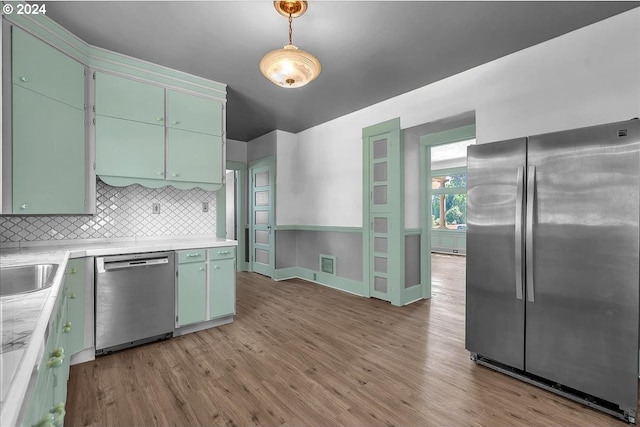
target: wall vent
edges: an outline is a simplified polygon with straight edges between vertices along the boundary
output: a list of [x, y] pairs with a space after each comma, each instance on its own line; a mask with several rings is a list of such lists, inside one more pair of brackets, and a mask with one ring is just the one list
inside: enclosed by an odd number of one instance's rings
[[336, 257], [327, 255], [320, 254], [319, 261], [319, 270], [324, 273], [329, 274], [335, 275], [336, 269]]

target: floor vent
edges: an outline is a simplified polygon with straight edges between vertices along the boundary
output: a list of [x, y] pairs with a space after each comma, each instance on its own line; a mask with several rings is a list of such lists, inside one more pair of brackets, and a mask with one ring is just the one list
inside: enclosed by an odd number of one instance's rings
[[335, 275], [336, 267], [336, 257], [327, 255], [320, 254], [320, 259], [319, 266], [321, 272]]

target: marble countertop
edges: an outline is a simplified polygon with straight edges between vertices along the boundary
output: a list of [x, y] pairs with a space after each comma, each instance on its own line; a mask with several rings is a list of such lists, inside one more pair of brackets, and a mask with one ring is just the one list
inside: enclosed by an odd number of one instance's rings
[[40, 263], [59, 264], [51, 287], [33, 292], [0, 297], [0, 308], [2, 339], [2, 347], [0, 351], [1, 374], [0, 381], [0, 425], [13, 427], [17, 423], [23, 401], [27, 395], [37, 374], [48, 335], [48, 325], [63, 282], [68, 259], [97, 256], [228, 246], [237, 246], [235, 241], [209, 236], [205, 237], [187, 237], [126, 240], [76, 241], [68, 242], [23, 244], [16, 247], [1, 247], [0, 252], [0, 268]]

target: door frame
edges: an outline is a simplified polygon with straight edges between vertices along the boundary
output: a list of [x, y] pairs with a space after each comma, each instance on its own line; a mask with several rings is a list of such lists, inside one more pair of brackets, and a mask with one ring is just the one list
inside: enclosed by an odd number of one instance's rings
[[276, 223], [275, 219], [276, 211], [276, 164], [274, 155], [262, 158], [250, 162], [248, 166], [248, 176], [247, 199], [249, 214], [248, 226], [249, 234], [248, 240], [249, 252], [249, 260], [247, 266], [247, 271], [254, 272], [254, 249], [255, 251], [253, 235], [254, 231], [253, 220], [255, 214], [252, 197], [253, 189], [253, 169], [261, 167], [271, 167], [273, 172], [270, 182], [271, 186], [272, 203], [271, 210], [273, 214], [270, 218], [271, 232], [271, 242], [273, 242], [273, 248], [269, 256], [269, 277], [273, 278], [275, 274], [275, 250], [276, 246], [275, 241], [275, 227]]
[[431, 181], [432, 177], [431, 170], [431, 147], [472, 139], [476, 137], [476, 125], [474, 124], [431, 134], [424, 135], [420, 137], [420, 195], [420, 222], [422, 230], [420, 247], [421, 277], [421, 281], [423, 289], [423, 298], [431, 298], [432, 294], [431, 283], [431, 244], [432, 238], [431, 215], [431, 202], [432, 196]]
[[[238, 243], [236, 255], [236, 271], [247, 271], [246, 250], [246, 245], [247, 213], [247, 209], [246, 205], [248, 192], [247, 187], [247, 164], [239, 162], [226, 161], [226, 170], [232, 170], [236, 172], [236, 185], [235, 198], [236, 204], [235, 208], [236, 226], [236, 239]], [[224, 214], [226, 222], [226, 208]], [[226, 195], [224, 197], [226, 204]]]

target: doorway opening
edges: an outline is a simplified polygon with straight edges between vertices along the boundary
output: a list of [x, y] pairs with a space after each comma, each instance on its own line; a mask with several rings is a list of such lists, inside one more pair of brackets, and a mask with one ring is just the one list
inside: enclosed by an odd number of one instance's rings
[[[421, 263], [420, 274], [424, 298], [432, 297], [432, 280], [438, 279], [432, 273], [432, 261], [443, 259], [440, 254], [465, 258], [466, 250], [466, 150], [468, 146], [475, 143], [475, 112], [470, 112], [421, 126], [419, 142], [420, 150], [420, 257]], [[466, 263], [463, 263], [462, 273], [464, 273]], [[459, 259], [456, 264], [461, 264]]]

